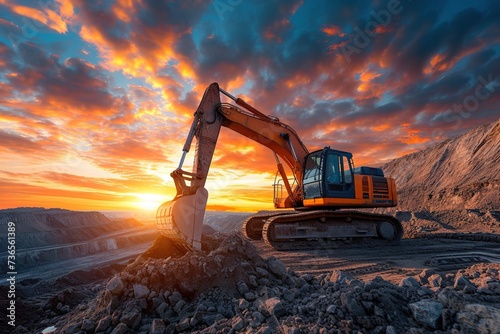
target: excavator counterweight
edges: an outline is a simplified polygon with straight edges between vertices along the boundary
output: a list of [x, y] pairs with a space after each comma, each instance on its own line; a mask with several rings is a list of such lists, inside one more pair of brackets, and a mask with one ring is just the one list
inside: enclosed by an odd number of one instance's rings
[[[243, 235], [253, 240], [263, 238], [266, 243], [277, 249], [291, 249], [312, 247], [319, 242], [324, 246], [338, 241], [369, 240], [375, 239], [385, 242], [398, 242], [404, 233], [399, 221], [392, 216], [340, 209], [392, 207], [397, 205], [396, 185], [394, 179], [385, 177], [381, 169], [369, 167], [354, 168], [352, 153], [332, 149], [328, 147], [310, 153], [295, 131], [275, 117], [266, 115], [239, 98], [233, 96], [219, 87], [217, 83], [212, 83], [207, 89], [194, 115], [194, 119], [182, 151], [182, 155], [178, 168], [171, 173], [177, 192], [174, 199], [161, 205], [156, 214], [158, 228], [165, 236], [192, 250], [200, 250], [204, 216], [208, 198], [208, 194], [205, 185], [221, 127], [226, 127], [270, 149], [274, 154], [281, 179], [276, 185], [283, 185], [286, 190], [285, 197], [274, 197], [275, 208], [295, 210], [278, 210], [247, 218], [242, 227]], [[182, 171], [182, 165], [194, 139], [196, 143], [194, 162], [191, 172]], [[221, 103], [221, 93], [237, 104]], [[281, 161], [287, 165], [292, 174], [290, 181]], [[275, 195], [283, 192], [274, 190]]]

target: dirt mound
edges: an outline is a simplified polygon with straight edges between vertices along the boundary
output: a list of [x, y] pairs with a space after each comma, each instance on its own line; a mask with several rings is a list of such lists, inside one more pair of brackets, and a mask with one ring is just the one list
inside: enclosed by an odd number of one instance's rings
[[153, 243], [150, 248], [145, 251], [140, 257], [147, 258], [164, 258], [171, 257], [176, 258], [182, 256], [187, 252], [186, 248], [182, 247], [178, 244], [174, 242], [170, 239], [160, 235]]
[[167, 290], [171, 292], [176, 291], [193, 299], [200, 294], [214, 288], [226, 291], [229, 294], [234, 294], [237, 282], [250, 280], [249, 276], [255, 271], [254, 266], [266, 268], [266, 262], [258, 255], [258, 251], [251, 243], [237, 235], [219, 235], [208, 240], [205, 236], [203, 243], [203, 252], [190, 252], [182, 251], [170, 241], [165, 242], [171, 253], [165, 251], [164, 246], [160, 245], [166, 238], [159, 238], [155, 244], [147, 252], [149, 259], [144, 254], [131, 264], [121, 273], [120, 278], [126, 287], [130, 287], [129, 295], [134, 295], [134, 290], [139, 285], [147, 286], [148, 289], [163, 293]]
[[[151, 246], [143, 253], [139, 256], [142, 259], [152, 258], [155, 259], [178, 258], [184, 255], [188, 252], [187, 248], [167, 237], [160, 235], [156, 239]], [[217, 233], [214, 229], [210, 235], [203, 234], [201, 239], [202, 247], [202, 251], [207, 252], [216, 249], [220, 246], [221, 239], [217, 237]]]
[[456, 273], [443, 275], [427, 269], [412, 277], [406, 277], [398, 284], [393, 284], [378, 277], [366, 283], [339, 271], [318, 275], [307, 274], [299, 276], [285, 267], [276, 257], [262, 258], [254, 245], [237, 234], [225, 235], [217, 234], [212, 242], [217, 245], [216, 249], [203, 252], [188, 252], [183, 255], [162, 251], [163, 258], [152, 250], [161, 248], [160, 244], [148, 252], [149, 256], [143, 255], [105, 283], [94, 298], [68, 310], [53, 310], [60, 315], [44, 325], [54, 325], [59, 333], [234, 333], [238, 332], [255, 333], [492, 333], [500, 332], [500, 311], [498, 302], [500, 295], [499, 264], [479, 264]]

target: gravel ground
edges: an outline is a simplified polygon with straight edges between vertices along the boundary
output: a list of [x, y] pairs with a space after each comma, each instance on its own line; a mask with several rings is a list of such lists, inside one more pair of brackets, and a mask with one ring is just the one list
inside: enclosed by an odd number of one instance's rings
[[161, 236], [148, 251], [124, 268], [100, 283], [76, 287], [73, 283], [47, 300], [41, 300], [32, 308], [45, 319], [17, 328], [16, 333], [36, 333], [50, 326], [55, 326], [55, 333], [238, 333], [500, 333], [500, 263], [481, 263], [444, 275], [428, 268], [416, 275], [405, 277], [398, 283], [391, 283], [378, 276], [365, 282], [338, 270], [318, 275], [306, 274], [299, 275], [289, 269], [276, 257], [261, 258], [259, 249], [238, 234], [216, 234], [204, 241], [204, 252], [182, 252]]

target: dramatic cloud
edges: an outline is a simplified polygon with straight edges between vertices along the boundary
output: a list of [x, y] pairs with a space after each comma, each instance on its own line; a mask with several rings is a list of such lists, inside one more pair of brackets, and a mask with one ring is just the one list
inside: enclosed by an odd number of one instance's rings
[[[151, 207], [146, 202], [172, 198], [176, 192], [169, 173], [177, 167], [193, 114], [207, 85], [213, 82], [294, 128], [310, 151], [327, 146], [353, 152], [357, 165], [379, 164], [462, 133], [478, 125], [497, 120], [500, 103], [500, 4], [492, 0], [472, 3], [468, 1], [357, 0], [346, 3], [330, 1], [140, 1], [118, 0], [102, 2], [77, 0], [33, 1], [0, 1], [0, 141], [0, 207], [23, 205], [60, 206], [71, 208], [98, 208]], [[214, 209], [251, 210], [271, 207], [275, 162], [271, 151], [227, 129], [222, 129], [207, 184], [210, 194], [209, 207]], [[190, 171], [194, 147], [186, 159], [184, 169]]]

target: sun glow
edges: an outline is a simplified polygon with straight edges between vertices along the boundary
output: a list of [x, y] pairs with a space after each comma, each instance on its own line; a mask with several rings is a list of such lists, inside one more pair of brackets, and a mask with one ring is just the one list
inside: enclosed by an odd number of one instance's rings
[[150, 211], [152, 210], [156, 210], [162, 203], [172, 199], [164, 195], [152, 194], [146, 194], [140, 193], [142, 194], [135, 194], [136, 199], [138, 200], [133, 203], [134, 207], [144, 210]]

